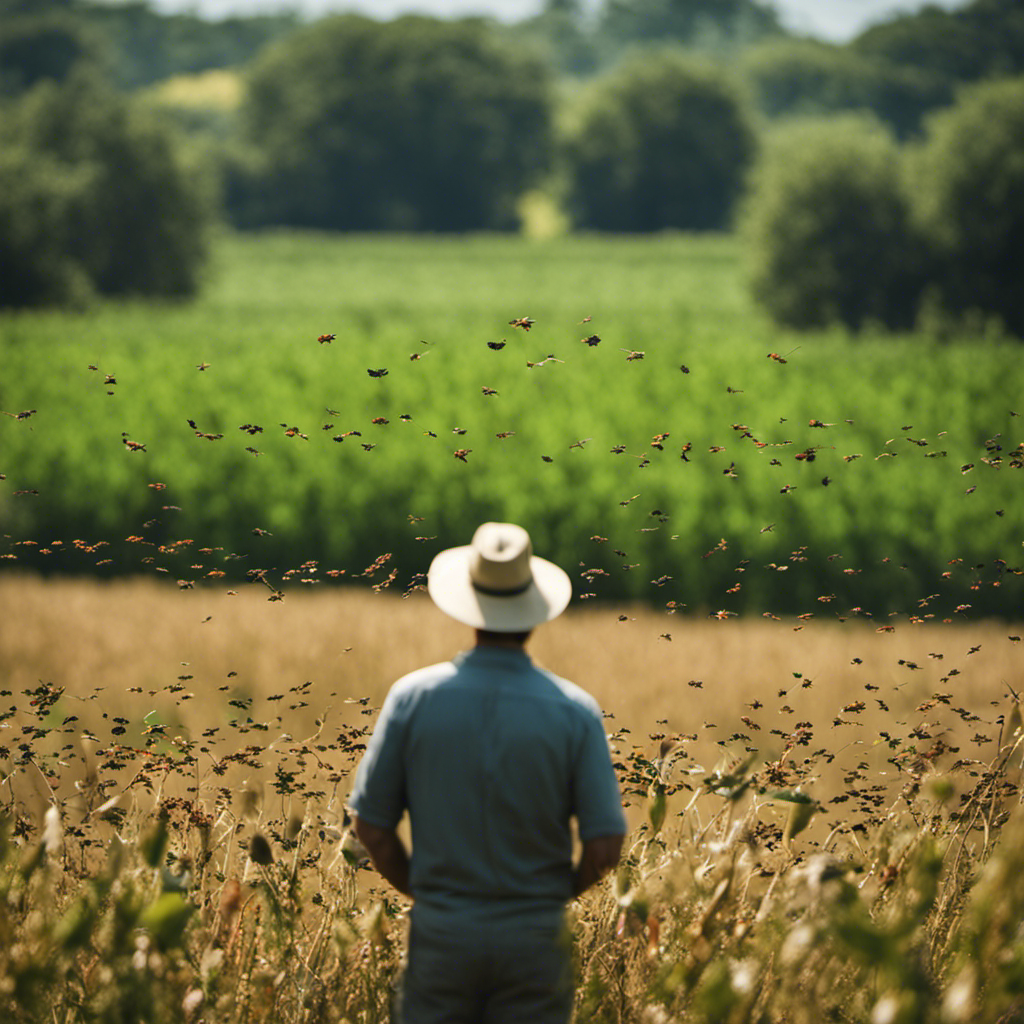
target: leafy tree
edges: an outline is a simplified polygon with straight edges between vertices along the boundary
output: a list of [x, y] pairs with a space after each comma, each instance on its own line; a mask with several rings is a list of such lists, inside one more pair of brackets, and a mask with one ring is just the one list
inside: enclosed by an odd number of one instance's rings
[[597, 30], [607, 43], [617, 47], [627, 44], [697, 43], [710, 36], [722, 39], [737, 38], [745, 43], [764, 35], [781, 34], [782, 30], [773, 8], [746, 0], [606, 0]]
[[0, 20], [29, 16], [49, 15], [55, 13], [69, 10], [77, 5], [77, 0], [0, 0]]
[[133, 89], [179, 74], [192, 74], [211, 69], [242, 65], [253, 59], [262, 47], [293, 32], [299, 26], [296, 13], [227, 18], [215, 22], [194, 14], [161, 14], [140, 0], [120, 3], [85, 3], [75, 8], [75, 17], [103, 39], [106, 60], [112, 79], [120, 88]]
[[12, 95], [45, 78], [60, 80], [78, 63], [99, 64], [119, 89], [135, 89], [175, 75], [240, 65], [250, 61], [263, 46], [294, 31], [300, 23], [296, 12], [233, 18], [212, 21], [194, 14], [163, 14], [140, 0], [112, 3], [83, 0], [0, 0], [0, 91]]
[[800, 328], [817, 327], [836, 321], [854, 329], [873, 319], [894, 328], [913, 323], [924, 272], [924, 246], [913, 228], [901, 176], [899, 152], [891, 137], [878, 124], [849, 115], [827, 121], [798, 121], [775, 131], [754, 174], [741, 225], [750, 256], [753, 294], [778, 322]]
[[19, 268], [3, 290], [2, 301], [8, 305], [28, 305], [81, 298], [90, 288], [102, 294], [185, 295], [195, 290], [206, 253], [205, 234], [207, 211], [203, 190], [179, 160], [168, 132], [88, 73], [73, 73], [61, 86], [45, 81], [5, 108], [0, 126], [0, 150], [5, 154], [0, 173], [9, 185], [0, 192], [0, 250]]
[[951, 90], [947, 83], [930, 72], [869, 57], [853, 49], [809, 40], [771, 40], [750, 49], [741, 57], [740, 70], [751, 87], [759, 108], [770, 117], [816, 114], [855, 110], [870, 111], [889, 124], [900, 137], [916, 131], [923, 116], [930, 109], [950, 102]]
[[1024, 72], [1024, 8], [1018, 0], [977, 0], [965, 8], [947, 11], [935, 6], [870, 28], [848, 46], [835, 46], [807, 39], [769, 39], [745, 52], [740, 66], [761, 110], [771, 117], [851, 110], [868, 110], [887, 123], [901, 139], [919, 133], [923, 119], [932, 110], [952, 104], [958, 84], [983, 78]]
[[954, 11], [946, 11], [934, 6], [926, 6], [922, 11], [870, 28], [851, 44], [854, 50], [863, 55], [907, 68], [916, 68], [949, 86], [954, 83], [972, 81], [981, 78], [1024, 73], [1024, 8], [1018, 0], [976, 0], [971, 5]]
[[80, 263], [70, 255], [70, 225], [88, 183], [89, 171], [76, 170], [24, 146], [7, 144], [0, 151], [0, 307], [55, 304], [80, 304], [92, 294], [92, 287]]
[[483, 20], [452, 22], [409, 16], [385, 24], [351, 14], [322, 20], [267, 50], [252, 69], [246, 115], [249, 140], [265, 161], [259, 187], [261, 220], [334, 229], [463, 230], [514, 226], [516, 198], [546, 169], [550, 154], [549, 79], [545, 66], [533, 56], [505, 47]]
[[511, 37], [538, 47], [552, 65], [562, 74], [585, 77], [618, 65], [625, 55], [639, 48], [677, 46], [715, 57], [743, 48], [762, 38], [786, 35], [773, 8], [753, 0], [605, 0], [599, 5], [582, 0], [544, 0], [540, 14], [505, 29]]
[[20, 16], [0, 19], [0, 95], [18, 95], [42, 80], [63, 81], [76, 66], [99, 65], [102, 41], [76, 19], [60, 11], [36, 16]]
[[618, 231], [649, 231], [667, 228], [710, 230], [726, 227], [756, 145], [748, 113], [732, 83], [717, 69], [694, 61], [676, 50], [641, 54], [590, 88], [566, 129], [564, 148], [572, 212], [579, 227]]
[[944, 306], [957, 314], [973, 309], [999, 316], [1010, 331], [1024, 338], [1024, 112], [1024, 77], [974, 85], [952, 108], [936, 114], [929, 124], [928, 138], [913, 160], [914, 198], [921, 221], [939, 251], [943, 267], [937, 290]]
[[505, 30], [512, 40], [523, 40], [539, 52], [559, 72], [566, 75], [583, 76], [593, 74], [598, 66], [599, 56], [597, 39], [588, 22], [582, 0], [545, 0], [541, 12], [535, 16], [510, 26]]

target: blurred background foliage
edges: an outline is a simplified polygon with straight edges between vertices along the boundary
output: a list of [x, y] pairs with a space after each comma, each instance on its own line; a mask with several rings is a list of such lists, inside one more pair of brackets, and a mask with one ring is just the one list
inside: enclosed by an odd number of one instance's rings
[[747, 240], [754, 295], [777, 321], [801, 328], [820, 327], [837, 321], [855, 329], [871, 321], [906, 329], [914, 324], [917, 298], [926, 272], [924, 236], [911, 228], [909, 202], [901, 181], [899, 151], [893, 139], [876, 121], [862, 115], [846, 114], [833, 120], [803, 119], [790, 121], [771, 135], [753, 179], [741, 231]]
[[482, 21], [447, 22], [410, 15], [385, 24], [350, 14], [317, 22], [262, 53], [250, 70], [242, 123], [248, 158], [243, 175], [233, 174], [234, 194], [245, 223], [273, 223], [341, 230], [417, 230], [456, 231], [511, 228], [516, 224], [515, 201], [549, 166], [551, 153], [548, 68], [541, 60], [507, 47]]
[[978, 0], [952, 12], [930, 7], [874, 26], [843, 46], [789, 34], [770, 5], [747, 0], [547, 0], [537, 15], [514, 24], [408, 16], [385, 22], [354, 15], [327, 16], [306, 25], [295, 12], [210, 21], [193, 14], [163, 15], [143, 2], [109, 4], [77, 0], [0, 0], [0, 255], [5, 265], [0, 305], [83, 304], [93, 294], [189, 295], [202, 281], [208, 228], [219, 221], [241, 229], [290, 226], [352, 231], [512, 231], [544, 235], [575, 229], [623, 232], [744, 230], [751, 245], [751, 286], [773, 317], [790, 326], [879, 323], [902, 330], [923, 316], [957, 319], [976, 311], [1021, 334], [1021, 162], [1024, 149], [1024, 10], [1016, 0]]
[[588, 89], [566, 120], [562, 152], [568, 179], [568, 204], [577, 227], [613, 231], [655, 231], [661, 229], [710, 230], [727, 228], [755, 151], [755, 135], [751, 116], [735, 85], [716, 65], [699, 63], [679, 50], [667, 49], [638, 54]]
[[[925, 328], [898, 337], [868, 322], [855, 340], [833, 327], [808, 332], [779, 328], [756, 308], [740, 283], [741, 239], [730, 235], [574, 236], [538, 244], [495, 232], [473, 237], [280, 231], [230, 233], [217, 241], [209, 284], [194, 303], [104, 302], [87, 316], [43, 309], [4, 316], [0, 396], [0, 567], [57, 574], [156, 575], [187, 588], [236, 583], [263, 569], [273, 583], [366, 582], [365, 570], [386, 552], [394, 589], [413, 587], [436, 551], [462, 542], [482, 520], [509, 519], [527, 526], [538, 551], [571, 569], [580, 595], [731, 614], [889, 615], [910, 609], [916, 617], [1016, 616], [1024, 600], [1018, 508], [1024, 460], [1019, 401], [1024, 385], [1018, 342], [977, 326], [949, 336]], [[528, 332], [508, 323], [528, 312], [535, 323]]]
[[45, 79], [7, 107], [0, 131], [3, 154], [0, 171], [4, 186], [0, 201], [0, 254], [6, 267], [0, 282], [0, 304], [25, 305], [40, 303], [81, 303], [94, 292], [109, 295], [128, 293], [172, 296], [193, 293], [206, 250], [205, 228], [209, 215], [208, 192], [197, 169], [187, 167], [170, 134], [144, 109], [117, 93], [90, 68], [74, 68], [60, 84]]

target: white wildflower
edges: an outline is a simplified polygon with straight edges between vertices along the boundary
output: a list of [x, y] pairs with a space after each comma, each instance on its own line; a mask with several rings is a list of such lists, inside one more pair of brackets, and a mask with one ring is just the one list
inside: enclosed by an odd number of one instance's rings
[[59, 811], [56, 805], [51, 805], [44, 816], [44, 826], [43, 841], [47, 854], [55, 857], [61, 853], [63, 845], [63, 830]]
[[898, 997], [892, 993], [885, 993], [876, 1003], [872, 1011], [870, 1020], [872, 1024], [896, 1024], [899, 1017], [900, 1003]]
[[959, 973], [947, 990], [941, 1006], [941, 1019], [944, 1024], [960, 1024], [974, 1019], [976, 1007], [976, 976], [972, 966], [968, 966]]

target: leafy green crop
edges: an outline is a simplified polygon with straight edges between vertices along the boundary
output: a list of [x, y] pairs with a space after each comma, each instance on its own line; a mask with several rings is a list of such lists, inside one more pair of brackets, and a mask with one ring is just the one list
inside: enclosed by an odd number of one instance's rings
[[164, 572], [185, 584], [254, 573], [276, 588], [313, 560], [342, 579], [360, 575], [386, 553], [399, 585], [412, 586], [440, 548], [465, 541], [482, 518], [517, 520], [529, 529], [538, 551], [573, 570], [580, 593], [734, 612], [914, 611], [913, 601], [936, 595], [922, 615], [1013, 614], [1022, 593], [1014, 506], [1022, 478], [1018, 402], [1024, 374], [1015, 346], [993, 337], [940, 342], [923, 335], [791, 334], [771, 326], [743, 297], [737, 243], [728, 237], [576, 238], [540, 243], [508, 238], [333, 238], [310, 233], [222, 237], [205, 297], [191, 305], [107, 304], [88, 314], [31, 313], [0, 318], [0, 474], [0, 553], [10, 566], [107, 573]]

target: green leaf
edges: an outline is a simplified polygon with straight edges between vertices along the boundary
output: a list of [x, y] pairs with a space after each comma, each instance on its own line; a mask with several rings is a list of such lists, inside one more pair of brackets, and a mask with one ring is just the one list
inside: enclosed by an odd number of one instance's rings
[[148, 931], [157, 945], [164, 950], [180, 944], [186, 927], [196, 907], [176, 893], [164, 893], [142, 913], [139, 923]]

